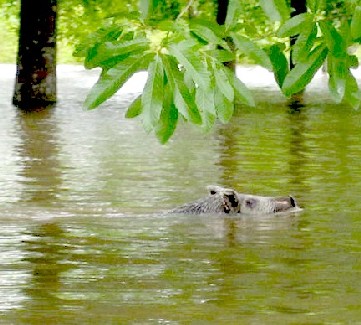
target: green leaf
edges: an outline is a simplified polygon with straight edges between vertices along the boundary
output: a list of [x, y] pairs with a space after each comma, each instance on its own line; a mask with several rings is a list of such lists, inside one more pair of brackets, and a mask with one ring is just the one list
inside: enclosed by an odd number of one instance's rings
[[235, 95], [236, 99], [240, 101], [240, 102], [252, 107], [255, 107], [255, 102], [251, 92], [244, 84], [244, 83], [235, 76], [233, 77], [234, 81], [233, 86], [234, 84]]
[[[213, 73], [212, 87], [214, 96], [214, 103], [218, 119], [223, 123], [228, 123], [233, 114], [234, 110], [234, 91], [230, 83], [226, 73], [222, 68], [213, 61], [210, 63]], [[217, 70], [221, 68], [223, 70]]]
[[196, 88], [196, 85], [191, 72], [187, 70], [184, 70], [183, 77], [183, 79], [184, 83], [189, 91], [189, 92], [193, 94]]
[[282, 21], [286, 20], [289, 16], [290, 11], [288, 6], [285, 0], [260, 0], [260, 4], [262, 8], [269, 18], [273, 21]]
[[292, 52], [292, 57], [294, 62], [296, 63], [301, 61], [307, 58], [313, 47], [317, 36], [317, 27], [316, 23], [312, 22], [311, 21], [310, 25], [305, 26], [304, 30], [299, 35], [295, 44], [293, 47]]
[[121, 28], [118, 24], [116, 25], [104, 26], [100, 28], [96, 31], [88, 35], [81, 43], [76, 45], [75, 49], [72, 55], [75, 57], [86, 57], [92, 48], [96, 47], [103, 42], [116, 41], [123, 31], [122, 26]]
[[228, 101], [233, 102], [234, 100], [234, 90], [230, 83], [225, 71], [224, 72], [225, 68], [226, 67], [218, 65], [214, 65], [214, 69], [213, 69], [215, 81], [215, 83], [218, 88], [222, 94], [226, 97]]
[[303, 90], [309, 82], [310, 82], [317, 71], [322, 65], [327, 56], [328, 50], [325, 45], [321, 44], [312, 51], [308, 57], [304, 62], [299, 62], [287, 75], [283, 83], [282, 88], [283, 93], [287, 96], [297, 93]]
[[191, 121], [192, 123], [196, 124], [200, 124], [202, 123], [202, 119], [198, 109], [195, 103], [195, 99], [194, 99], [193, 95], [190, 94], [188, 90], [183, 83], [174, 88], [174, 103], [175, 105], [186, 119]]
[[334, 100], [338, 103], [340, 103], [344, 97], [346, 89], [346, 79], [348, 71], [346, 64], [346, 60], [339, 59], [332, 57], [334, 56], [329, 56], [327, 60], [328, 66], [327, 70], [329, 74], [329, 84], [328, 82], [330, 92]]
[[197, 88], [195, 94], [195, 101], [199, 109], [203, 112], [207, 111], [210, 114], [216, 115], [215, 102], [214, 103], [213, 89], [211, 90], [204, 90], [200, 88]]
[[[208, 89], [196, 88], [195, 95], [195, 101], [200, 111], [202, 118], [202, 126], [205, 131], [210, 130], [214, 124], [216, 120], [216, 114], [217, 116], [215, 98], [214, 94], [215, 90], [215, 81], [213, 75], [210, 82], [210, 88]], [[209, 59], [207, 62], [210, 65]]]
[[319, 21], [319, 25], [323, 34], [327, 46], [332, 55], [337, 58], [345, 58], [347, 54], [346, 50], [346, 46], [345, 42], [343, 38], [337, 31], [333, 25], [329, 22], [323, 21]]
[[284, 54], [281, 48], [280, 44], [275, 44], [270, 47], [270, 59], [273, 66], [274, 76], [275, 74], [275, 79], [280, 88], [282, 88], [283, 83], [286, 76], [289, 72], [289, 65], [287, 59]]
[[180, 72], [176, 62], [172, 57], [166, 55], [162, 57], [164, 69], [170, 86], [173, 93], [173, 98], [174, 104], [181, 114], [188, 120], [195, 124], [201, 124], [202, 120], [199, 112], [195, 104], [194, 98], [184, 83], [183, 74]]
[[171, 31], [173, 32], [177, 30], [178, 27], [179, 29], [179, 25], [177, 21], [169, 20], [170, 19], [166, 19], [159, 21], [156, 26], [158, 30], [169, 32]]
[[359, 63], [358, 58], [356, 55], [348, 55], [347, 58], [346, 63], [347, 61], [347, 67], [350, 68], [355, 68], [355, 69], [359, 67]]
[[150, 61], [154, 57], [154, 53], [147, 53], [142, 56], [131, 56], [120, 62], [112, 68], [106, 71], [104, 69], [96, 84], [92, 88], [89, 93], [86, 99], [84, 104], [86, 108], [91, 109], [95, 108], [109, 98], [120, 89], [123, 85], [134, 73], [143, 69]]
[[94, 67], [96, 67], [91, 64], [89, 64], [97, 54], [97, 50], [101, 44], [95, 44], [93, 47], [89, 48], [86, 54], [84, 61], [84, 66], [86, 69], [90, 69]]
[[351, 35], [354, 41], [361, 41], [361, 6], [357, 6], [353, 14], [351, 22]]
[[235, 60], [235, 53], [224, 50], [216, 49], [212, 49], [214, 50], [207, 50], [206, 53], [210, 56], [214, 58], [216, 60], [220, 62], [230, 62]]
[[361, 99], [361, 93], [356, 80], [352, 73], [348, 71], [346, 78], [346, 85], [345, 98], [344, 96], [345, 101], [353, 107], [353, 108], [358, 109], [360, 105]]
[[173, 134], [176, 128], [178, 120], [178, 111], [175, 106], [172, 104], [168, 106], [163, 108], [160, 118], [159, 122], [156, 127], [155, 132], [161, 144], [165, 144]]
[[279, 37], [289, 37], [297, 35], [301, 33], [305, 25], [305, 24], [309, 24], [312, 19], [311, 15], [307, 13], [303, 13], [295, 16], [285, 22], [280, 28], [277, 33], [278, 38]]
[[163, 107], [161, 113], [160, 118], [155, 128], [155, 132], [157, 137], [162, 144], [166, 143], [173, 134], [176, 128], [178, 120], [178, 111], [173, 102], [173, 91], [171, 83], [167, 82], [164, 86]]
[[197, 52], [197, 48], [193, 48], [189, 49], [186, 42], [182, 42], [177, 44], [173, 44], [169, 47], [169, 51], [171, 55], [175, 57], [179, 64], [181, 64], [190, 74], [195, 83], [200, 87], [207, 89], [209, 84], [209, 73], [205, 65], [203, 58]]
[[346, 78], [348, 73], [348, 69], [347, 64], [345, 59], [340, 59], [333, 57], [331, 54], [327, 59], [327, 71], [329, 75], [328, 86], [330, 90], [332, 96], [334, 100], [338, 103], [340, 103], [344, 97], [346, 89]]
[[156, 7], [158, 2], [158, 0], [139, 0], [139, 10], [141, 14], [141, 18], [144, 20], [151, 16], [151, 15]]
[[179, 70], [177, 63], [174, 59], [174, 58], [168, 55], [165, 55], [161, 54], [161, 56], [163, 64], [164, 71], [166, 75], [169, 84], [172, 90], [174, 88], [179, 80], [178, 79], [182, 80], [181, 72]]
[[203, 129], [207, 132], [208, 131], [214, 126], [216, 119], [216, 115], [212, 114], [207, 111], [203, 111], [202, 114], [202, 121], [203, 121], [202, 125]]
[[139, 95], [132, 103], [128, 108], [126, 113], [125, 116], [127, 118], [134, 118], [141, 114], [142, 112], [142, 106], [141, 99], [141, 95]]
[[253, 107], [255, 106], [255, 102], [251, 92], [244, 84], [241, 80], [240, 81], [234, 72], [230, 70], [226, 70], [229, 81], [233, 87], [234, 88], [234, 92], [235, 100], [238, 101], [243, 104]]
[[312, 13], [318, 13], [316, 12], [321, 11], [325, 10], [326, 2], [326, 0], [307, 0], [307, 4], [309, 8]]
[[[215, 31], [216, 30], [212, 23], [213, 22], [197, 19], [194, 19], [190, 20], [190, 30], [199, 37], [204, 40], [208, 43], [216, 45], [220, 45], [223, 49], [230, 50], [228, 44], [223, 40], [221, 36], [221, 32], [219, 30], [218, 32], [218, 36]], [[219, 25], [216, 26], [219, 28]]]
[[179, 111], [184, 117], [185, 119], [189, 119], [188, 109], [189, 110], [186, 100], [184, 98], [182, 93], [180, 92], [178, 87], [175, 87], [174, 90], [174, 103], [176, 107]]
[[164, 78], [163, 66], [161, 58], [157, 55], [154, 61], [149, 64], [148, 71], [148, 77], [142, 95], [142, 115], [143, 123], [145, 130], [149, 131], [153, 129], [157, 124], [159, 120], [162, 111], [163, 103], [163, 76]]
[[227, 99], [222, 92], [217, 86], [214, 91], [215, 104], [216, 108], [217, 116], [222, 123], [228, 123], [231, 118], [233, 114], [234, 110], [234, 102]]
[[106, 62], [112, 59], [116, 61], [112, 65], [122, 60], [129, 55], [133, 55], [138, 52], [144, 52], [149, 49], [149, 44], [148, 40], [144, 38], [140, 38], [129, 41], [121, 42], [107, 42], [99, 45], [98, 47], [94, 48], [93, 52], [87, 58], [85, 62], [86, 68], [92, 68], [106, 65]]
[[255, 63], [259, 64], [264, 67], [270, 70], [272, 69], [272, 65], [268, 56], [264, 50], [262, 49], [255, 43], [249, 39], [245, 37], [232, 32], [231, 35], [235, 44], [236, 48], [243, 52], [247, 56], [255, 61]]
[[226, 30], [229, 30], [233, 28], [237, 25], [238, 21], [238, 19], [242, 11], [241, 2], [238, 0], [229, 0], [227, 11], [226, 19], [225, 20], [225, 24]]
[[347, 48], [352, 45], [354, 44], [354, 42], [352, 38], [351, 33], [350, 23], [349, 23], [348, 19], [343, 19], [341, 22], [341, 24], [338, 29], [338, 31], [341, 36], [346, 47]]

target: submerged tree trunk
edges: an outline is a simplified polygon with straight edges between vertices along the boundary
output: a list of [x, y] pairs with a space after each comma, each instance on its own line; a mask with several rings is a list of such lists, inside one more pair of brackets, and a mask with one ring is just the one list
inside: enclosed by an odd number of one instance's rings
[[21, 22], [19, 36], [16, 79], [13, 100], [13, 104], [23, 110], [30, 111], [39, 110], [54, 104], [56, 101], [56, 22], [57, 0], [39, 0], [35, 1], [29, 0], [22, 0], [20, 16]]

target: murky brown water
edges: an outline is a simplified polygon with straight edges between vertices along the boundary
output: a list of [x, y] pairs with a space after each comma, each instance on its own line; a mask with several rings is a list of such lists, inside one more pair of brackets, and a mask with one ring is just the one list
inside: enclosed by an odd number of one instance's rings
[[[13, 68], [0, 65], [0, 158], [0, 323], [14, 324], [123, 323], [140, 324], [240, 324], [332, 324], [357, 323], [361, 318], [361, 201], [361, 112], [330, 102], [325, 89], [323, 76], [319, 77], [305, 97], [306, 107], [292, 112], [266, 73], [243, 68], [243, 75], [255, 89], [258, 108], [240, 107], [231, 125], [220, 125], [209, 135], [187, 125], [180, 126], [174, 139], [162, 147], [153, 136], [145, 134], [139, 120], [124, 120], [124, 107], [141, 87], [138, 82], [131, 84], [101, 109], [89, 112], [82, 110], [81, 104], [96, 75], [74, 67], [62, 67], [59, 71], [59, 103], [56, 109], [40, 114], [21, 115], [10, 105], [13, 81]], [[305, 209], [300, 215], [251, 217], [173, 216], [156, 213], [204, 195], [207, 184], [219, 184], [260, 195], [293, 194]]]

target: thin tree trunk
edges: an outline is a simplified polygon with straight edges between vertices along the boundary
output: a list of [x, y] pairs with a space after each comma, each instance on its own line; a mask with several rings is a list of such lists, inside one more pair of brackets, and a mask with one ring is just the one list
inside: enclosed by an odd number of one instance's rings
[[[226, 19], [229, 2], [229, 0], [217, 0], [216, 3], [217, 10], [216, 13], [216, 20], [219, 25], [224, 25]], [[231, 61], [229, 62], [224, 62], [224, 65], [234, 71], [235, 69], [236, 63], [235, 61]], [[234, 50], [234, 44], [232, 39], [230, 38], [226, 38], [225, 40], [229, 46], [232, 51]]]
[[[303, 107], [303, 96], [304, 90], [301, 90], [301, 91], [297, 93], [292, 95], [290, 99], [289, 105], [291, 112], [299, 112], [300, 108]], [[293, 11], [291, 11], [291, 17], [307, 12], [306, 1], [307, 0], [291, 0], [291, 6], [293, 9]], [[293, 47], [296, 42], [298, 38], [298, 35], [290, 37], [290, 44], [291, 48], [290, 55], [290, 60], [289, 64], [291, 70], [295, 67], [295, 63], [293, 59]]]
[[30, 111], [39, 110], [54, 104], [56, 101], [56, 22], [57, 0], [21, 0], [21, 6], [20, 19], [21, 19], [17, 60], [17, 66], [16, 79], [13, 100], [13, 104], [23, 110]]
[[216, 20], [219, 25], [223, 25], [225, 22], [226, 17], [229, 3], [229, 0], [218, 0], [217, 3], [217, 11]]
[[[305, 13], [307, 12], [306, 1], [307, 0], [291, 0], [291, 7], [295, 10], [291, 11], [291, 17], [293, 17], [300, 14]], [[290, 69], [292, 69], [295, 67], [295, 63], [293, 60], [293, 46], [296, 42], [298, 37], [298, 35], [294, 36], [293, 35], [290, 39], [291, 50], [290, 55]]]

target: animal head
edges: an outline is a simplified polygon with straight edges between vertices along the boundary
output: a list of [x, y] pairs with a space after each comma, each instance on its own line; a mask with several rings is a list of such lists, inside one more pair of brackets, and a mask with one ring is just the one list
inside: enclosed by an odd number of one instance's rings
[[240, 203], [239, 201], [237, 192], [232, 189], [222, 187], [214, 185], [211, 185], [207, 187], [210, 196], [216, 196], [221, 198], [222, 202], [223, 211], [226, 213], [239, 213], [240, 211]]

